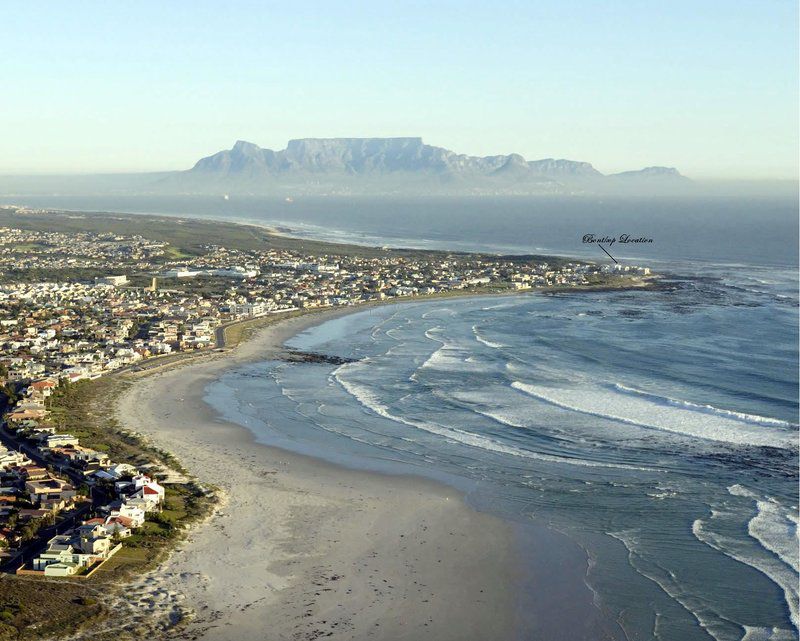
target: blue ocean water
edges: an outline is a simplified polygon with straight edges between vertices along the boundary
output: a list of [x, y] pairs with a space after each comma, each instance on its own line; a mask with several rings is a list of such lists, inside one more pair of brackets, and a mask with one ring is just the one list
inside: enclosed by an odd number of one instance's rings
[[[474, 505], [512, 520], [549, 524], [583, 545], [589, 557], [586, 580], [599, 606], [618, 622], [628, 639], [748, 641], [798, 639], [798, 352], [797, 207], [793, 201], [564, 201], [498, 199], [490, 201], [408, 203], [331, 201], [311, 204], [239, 203], [231, 214], [241, 219], [286, 224], [294, 234], [364, 242], [525, 252], [550, 251], [589, 255], [597, 249], [579, 245], [582, 233], [650, 235], [655, 244], [617, 253], [665, 273], [663, 289], [648, 291], [529, 295], [405, 303], [366, 310], [321, 325], [291, 340], [292, 346], [355, 359], [344, 366], [265, 362], [233, 370], [209, 386], [207, 398], [229, 417], [250, 427], [261, 441], [352, 465], [425, 474], [460, 486]], [[190, 201], [131, 205], [126, 210], [193, 214]], [[216, 217], [220, 205], [204, 201], [197, 215]], [[92, 209], [115, 209], [111, 201]]]
[[0, 193], [0, 202], [85, 211], [148, 213], [248, 222], [278, 227], [296, 236], [362, 244], [523, 253], [541, 252], [593, 258], [606, 258], [597, 247], [583, 245], [580, 238], [587, 233], [653, 237], [654, 244], [624, 248], [621, 255], [631, 259], [797, 266], [798, 253], [798, 227], [797, 202], [794, 191], [790, 194], [747, 198], [729, 196], [634, 198], [590, 197], [378, 198], [359, 197], [298, 197], [289, 202], [283, 199], [232, 195], [228, 198], [201, 196], [30, 196]]
[[713, 277], [673, 278], [665, 291], [495, 297], [387, 306], [328, 322], [293, 339], [290, 345], [356, 359], [342, 367], [264, 362], [231, 372], [209, 388], [209, 399], [238, 400], [232, 418], [245, 422], [267, 442], [352, 464], [381, 463], [471, 480], [469, 498], [477, 506], [514, 519], [529, 518], [555, 526], [585, 546], [592, 561], [587, 579], [603, 608], [611, 612], [631, 639], [795, 639], [792, 620], [797, 621], [797, 370], [796, 298], [793, 273], [766, 270], [741, 277], [720, 267]]

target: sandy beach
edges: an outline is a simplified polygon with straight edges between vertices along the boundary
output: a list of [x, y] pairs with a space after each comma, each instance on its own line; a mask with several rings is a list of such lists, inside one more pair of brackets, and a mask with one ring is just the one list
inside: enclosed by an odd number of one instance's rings
[[141, 433], [175, 454], [202, 483], [219, 487], [222, 497], [219, 508], [209, 520], [194, 528], [170, 559], [132, 588], [132, 594], [146, 598], [151, 593], [178, 601], [189, 614], [189, 622], [166, 636], [189, 639], [250, 641], [272, 639], [505, 639], [514, 638], [517, 582], [514, 527], [501, 520], [468, 507], [456, 490], [422, 479], [349, 470], [255, 443], [249, 430], [218, 419], [202, 399], [204, 387], [224, 369], [252, 360], [269, 358], [287, 338], [341, 311], [286, 319], [259, 330], [253, 338], [232, 351], [143, 375], [122, 397], [116, 410], [124, 427]]

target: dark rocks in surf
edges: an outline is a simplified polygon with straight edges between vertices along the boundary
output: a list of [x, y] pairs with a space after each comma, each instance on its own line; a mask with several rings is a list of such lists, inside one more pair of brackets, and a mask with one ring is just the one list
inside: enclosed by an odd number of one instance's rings
[[321, 363], [339, 365], [355, 362], [355, 359], [351, 359], [332, 355], [328, 355], [314, 352], [308, 352], [296, 350], [286, 350], [280, 355], [280, 359], [288, 362], [311, 363]]

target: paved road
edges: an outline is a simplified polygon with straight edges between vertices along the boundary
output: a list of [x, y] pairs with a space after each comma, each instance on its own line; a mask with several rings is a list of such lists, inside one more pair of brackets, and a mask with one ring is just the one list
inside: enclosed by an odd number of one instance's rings
[[[75, 509], [65, 513], [63, 517], [55, 524], [39, 531], [36, 538], [21, 549], [21, 553], [11, 560], [0, 566], [1, 571], [14, 571], [23, 561], [27, 561], [36, 556], [45, 548], [49, 539], [77, 525], [87, 517], [90, 512], [109, 502], [114, 498], [101, 488], [90, 486], [91, 503], [84, 503]], [[61, 465], [43, 455], [35, 448], [9, 431], [4, 420], [0, 425], [0, 441], [5, 446], [22, 452], [38, 465], [44, 467], [53, 466], [58, 467], [60, 473], [69, 478], [76, 488], [85, 483], [86, 479], [80, 472]], [[0, 412], [4, 412], [6, 404], [4, 399]]]

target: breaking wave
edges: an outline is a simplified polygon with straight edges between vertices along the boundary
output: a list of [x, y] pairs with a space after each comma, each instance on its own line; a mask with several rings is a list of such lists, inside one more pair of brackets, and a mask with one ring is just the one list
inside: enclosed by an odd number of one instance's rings
[[778, 419], [724, 409], [705, 404], [699, 404], [687, 401], [662, 396], [620, 384], [613, 384], [613, 388], [620, 392], [650, 399], [654, 402], [677, 407], [724, 417], [747, 423], [770, 426], [797, 427], [797, 425]]
[[577, 389], [551, 388], [513, 381], [511, 387], [532, 397], [567, 410], [650, 429], [736, 445], [767, 446], [793, 449], [795, 438], [784, 431], [765, 427], [749, 426], [741, 421], [719, 416], [714, 420], [709, 420], [708, 412], [698, 412], [689, 407], [681, 408], [654, 402], [646, 399], [630, 399], [626, 402], [620, 401], [620, 394], [611, 394], [600, 388], [585, 387]]
[[452, 442], [499, 453], [552, 463], [574, 465], [584, 467], [594, 467], [644, 471], [658, 471], [653, 469], [621, 464], [607, 463], [563, 457], [524, 450], [511, 445], [502, 443], [497, 440], [453, 427], [447, 427], [439, 424], [401, 416], [392, 413], [376, 394], [366, 386], [348, 380], [342, 375], [359, 364], [343, 364], [332, 373], [333, 378], [340, 384], [342, 388], [368, 410], [386, 419], [444, 437]]
[[784, 593], [792, 622], [796, 627], [800, 622], [800, 614], [798, 610], [798, 554], [797, 515], [768, 497], [763, 497], [740, 485], [736, 484], [728, 488], [730, 495], [752, 499], [756, 514], [747, 522], [747, 533], [758, 544], [758, 548], [750, 549], [745, 542], [716, 532], [713, 527], [714, 520], [725, 517], [734, 518], [738, 515], [731, 511], [713, 511], [709, 519], [696, 519], [692, 526], [692, 533], [699, 540], [722, 553], [761, 572], [781, 588]]
[[482, 344], [488, 347], [495, 349], [500, 349], [504, 347], [504, 345], [496, 342], [491, 341], [483, 337], [480, 333], [477, 326], [473, 324], [472, 330], [476, 340]]

